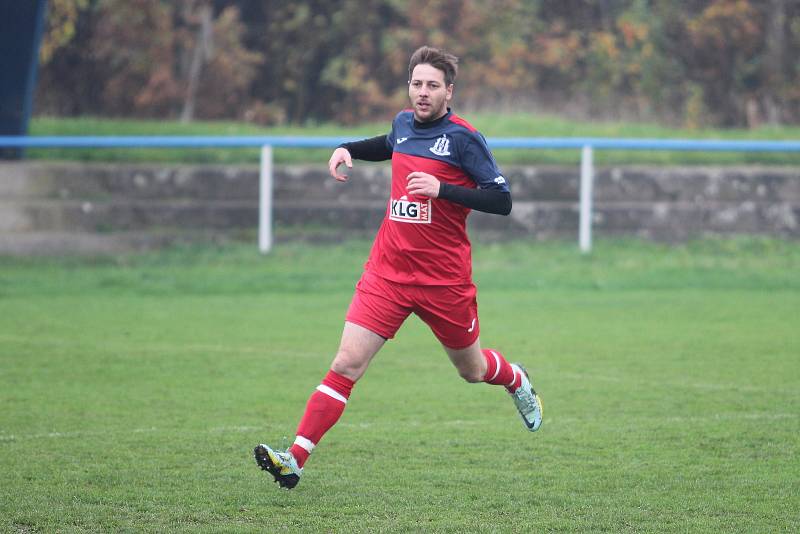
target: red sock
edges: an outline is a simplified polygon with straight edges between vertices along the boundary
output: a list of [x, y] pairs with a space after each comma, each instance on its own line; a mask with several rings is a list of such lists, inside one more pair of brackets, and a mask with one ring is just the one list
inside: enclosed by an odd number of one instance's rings
[[316, 390], [309, 399], [303, 416], [297, 429], [295, 442], [289, 449], [297, 461], [299, 466], [303, 466], [313, 449], [319, 442], [323, 436], [338, 420], [342, 414], [355, 382], [330, 370]]
[[487, 372], [484, 378], [484, 382], [495, 385], [504, 385], [508, 391], [513, 393], [521, 384], [521, 378], [506, 360], [501, 353], [492, 349], [483, 349], [482, 352], [487, 364]]

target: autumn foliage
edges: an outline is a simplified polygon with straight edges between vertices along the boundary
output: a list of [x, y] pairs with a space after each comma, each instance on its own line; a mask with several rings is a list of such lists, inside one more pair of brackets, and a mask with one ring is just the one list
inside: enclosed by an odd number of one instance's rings
[[350, 123], [388, 117], [405, 104], [408, 55], [422, 43], [446, 48], [461, 58], [456, 97], [460, 109], [545, 110], [581, 118], [615, 118], [656, 120], [693, 127], [708, 125], [739, 126], [800, 122], [800, 3], [789, 0], [344, 0], [333, 2], [318, 0], [50, 0], [47, 32], [42, 47], [37, 109], [40, 114], [244, 119], [265, 124], [330, 120]]

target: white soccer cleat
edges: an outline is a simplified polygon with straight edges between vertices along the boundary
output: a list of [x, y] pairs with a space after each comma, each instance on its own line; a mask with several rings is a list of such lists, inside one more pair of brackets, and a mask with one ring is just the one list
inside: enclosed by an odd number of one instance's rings
[[265, 444], [261, 444], [254, 448], [254, 456], [257, 463], [260, 468], [270, 473], [281, 488], [291, 489], [295, 487], [299, 481], [302, 471], [293, 455], [287, 451], [283, 452], [274, 450]]
[[515, 372], [521, 376], [521, 385], [514, 393], [510, 393], [519, 412], [525, 426], [529, 431], [533, 432], [539, 429], [542, 423], [543, 411], [543, 406], [541, 398], [534, 390], [527, 372], [521, 364], [513, 363], [511, 365]]

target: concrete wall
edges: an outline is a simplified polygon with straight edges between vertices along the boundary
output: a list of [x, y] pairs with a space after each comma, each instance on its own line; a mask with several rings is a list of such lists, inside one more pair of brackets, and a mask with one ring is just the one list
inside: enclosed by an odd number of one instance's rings
[[[35, 163], [0, 163], [0, 252], [47, 252], [113, 250], [154, 246], [180, 239], [206, 239], [246, 237], [254, 240], [258, 217], [258, 169], [254, 167], [121, 165], [117, 164]], [[594, 236], [631, 235], [664, 240], [681, 240], [710, 233], [719, 234], [742, 233], [800, 237], [800, 169], [764, 167], [730, 168], [690, 167], [610, 167], [596, 170]], [[296, 234], [330, 239], [342, 235], [373, 235], [386, 209], [389, 175], [387, 165], [358, 164], [345, 185], [328, 178], [324, 165], [277, 167], [274, 210], [278, 239]], [[513, 188], [514, 208], [509, 218], [476, 213], [470, 216], [470, 232], [493, 236], [578, 237], [578, 167], [505, 167]]]

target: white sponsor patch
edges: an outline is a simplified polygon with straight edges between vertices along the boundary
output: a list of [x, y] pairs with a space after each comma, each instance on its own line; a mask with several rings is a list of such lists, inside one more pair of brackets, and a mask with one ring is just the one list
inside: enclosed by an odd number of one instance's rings
[[506, 183], [506, 181], [505, 179], [502, 175], [497, 177], [494, 180], [494, 182], [501, 185]]
[[395, 199], [390, 199], [390, 219], [398, 222], [415, 223], [431, 223], [431, 198], [421, 202], [417, 201], [409, 201], [406, 195], [397, 200]]

